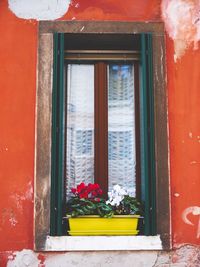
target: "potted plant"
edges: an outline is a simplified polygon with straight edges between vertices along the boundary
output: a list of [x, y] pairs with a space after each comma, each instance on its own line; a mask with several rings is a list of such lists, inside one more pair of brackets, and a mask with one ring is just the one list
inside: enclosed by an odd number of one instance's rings
[[141, 210], [141, 205], [136, 198], [132, 196], [124, 189], [118, 185], [114, 186], [112, 191], [108, 193], [108, 200], [102, 197], [103, 192], [98, 184], [90, 184], [86, 185], [82, 183], [75, 188], [71, 189], [72, 194], [71, 198], [67, 202], [67, 217], [69, 221], [69, 234], [72, 235], [82, 236], [83, 235], [136, 235], [139, 231], [137, 230], [138, 220], [140, 218]]

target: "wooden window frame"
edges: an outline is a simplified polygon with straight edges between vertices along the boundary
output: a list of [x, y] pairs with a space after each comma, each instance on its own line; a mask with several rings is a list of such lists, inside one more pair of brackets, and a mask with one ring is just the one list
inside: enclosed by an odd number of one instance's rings
[[[108, 188], [108, 131], [108, 102], [107, 91], [103, 89], [107, 87], [107, 73], [105, 70], [106, 65], [104, 62], [100, 62], [95, 65], [95, 105], [94, 103], [95, 109], [95, 138], [94, 142], [95, 144], [94, 159], [95, 157], [94, 168], [95, 166], [94, 172], [95, 182], [100, 184], [104, 192], [107, 192]], [[102, 114], [99, 111], [100, 107], [104, 107]], [[105, 177], [104, 181], [102, 181], [102, 177]], [[104, 160], [102, 156], [105, 156]]]
[[[94, 139], [95, 147], [95, 167], [94, 172], [95, 182], [99, 184], [105, 193], [105, 196], [108, 191], [109, 178], [108, 177], [108, 166], [109, 162], [108, 157], [108, 94], [107, 65], [112, 62], [108, 62], [97, 61], [95, 64], [95, 113], [95, 141]], [[139, 81], [138, 62], [134, 61], [128, 61], [127, 64], [134, 64], [134, 79], [135, 83], [134, 85], [135, 105], [135, 112], [136, 130], [136, 169], [136, 189], [137, 197], [140, 198], [140, 193], [139, 186], [140, 182], [138, 178], [140, 173], [140, 166], [139, 168], [140, 160], [140, 147], [139, 119]], [[104, 178], [102, 181], [102, 176]]]
[[35, 222], [34, 226], [35, 234], [35, 250], [45, 250], [48, 237], [50, 234], [50, 218], [51, 188], [53, 186], [51, 183], [51, 147], [52, 99], [52, 78], [53, 56], [53, 32], [74, 33], [111, 33], [130, 34], [151, 32], [153, 39], [153, 77], [154, 111], [155, 125], [154, 129], [155, 135], [155, 155], [156, 191], [157, 233], [161, 236], [163, 248], [167, 249], [171, 248], [170, 230], [169, 179], [168, 152], [168, 135], [167, 112], [167, 100], [165, 76], [165, 53], [164, 28], [162, 23], [125, 22], [107, 22], [65, 21], [47, 22], [39, 22], [38, 78], [37, 89], [36, 118], [36, 136], [35, 159]]

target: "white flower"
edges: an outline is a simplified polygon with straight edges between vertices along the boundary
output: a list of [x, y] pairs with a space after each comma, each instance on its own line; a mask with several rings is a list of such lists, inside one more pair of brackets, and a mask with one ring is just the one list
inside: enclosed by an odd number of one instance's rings
[[120, 192], [121, 188], [118, 184], [113, 187], [113, 191]]
[[119, 185], [118, 184], [114, 186], [112, 191], [107, 193], [109, 198], [107, 202], [106, 203], [111, 205], [114, 206], [119, 206], [121, 201], [123, 200], [125, 195], [129, 195], [128, 194], [127, 190], [126, 190]]

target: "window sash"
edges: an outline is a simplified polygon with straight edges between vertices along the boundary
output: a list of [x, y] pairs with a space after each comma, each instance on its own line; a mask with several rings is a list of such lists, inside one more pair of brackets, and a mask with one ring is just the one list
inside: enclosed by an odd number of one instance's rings
[[[143, 122], [143, 125], [140, 130], [141, 142], [141, 178], [142, 176], [141, 185], [141, 197], [145, 202], [145, 227], [144, 231], [146, 235], [155, 234], [156, 230], [155, 224], [156, 218], [155, 204], [156, 202], [155, 198], [156, 192], [155, 193], [154, 148], [154, 136], [153, 132], [154, 126], [153, 113], [153, 100], [152, 75], [152, 61], [151, 38], [151, 34], [141, 34], [141, 57], [140, 74], [142, 78], [140, 89], [140, 104], [142, 108], [140, 110], [141, 116], [140, 123]], [[62, 228], [63, 199], [64, 195], [63, 191], [64, 171], [64, 152], [62, 148], [64, 143], [63, 136], [63, 127], [65, 123], [63, 111], [64, 103], [63, 104], [64, 84], [63, 72], [64, 68], [64, 34], [55, 34], [54, 49], [55, 47], [54, 59], [54, 88], [56, 87], [59, 93], [55, 93], [55, 88], [53, 99], [57, 98], [53, 104], [55, 108], [53, 113], [56, 119], [53, 119], [52, 132], [54, 142], [55, 140], [55, 146], [52, 142], [52, 168], [51, 213], [51, 235], [62, 235]], [[104, 130], [103, 134], [98, 133], [96, 136], [102, 136], [98, 140], [99, 146], [95, 150], [95, 158], [99, 160], [100, 164], [98, 164], [99, 168], [95, 169], [96, 182], [100, 183], [105, 191], [108, 187], [108, 167], [105, 165], [108, 164], [108, 160], [103, 161], [98, 157], [101, 155], [108, 159], [107, 149], [104, 148], [103, 143], [107, 145], [108, 139], [107, 134], [108, 130]], [[95, 97], [95, 106], [102, 105], [107, 107], [107, 95], [102, 95], [102, 97], [96, 97], [99, 93]], [[99, 129], [105, 129], [107, 128], [106, 124], [107, 111], [103, 116], [104, 120], [99, 119], [94, 122], [100, 124]], [[95, 75], [99, 76], [106, 64], [102, 62], [100, 66], [95, 71]], [[95, 87], [103, 86], [106, 80], [105, 76], [102, 80], [102, 85], [95, 85]], [[101, 177], [106, 177], [103, 184], [100, 181]], [[56, 67], [60, 70], [55, 71]], [[60, 77], [58, 77], [58, 73], [60, 73]], [[58, 111], [55, 111], [56, 107]]]

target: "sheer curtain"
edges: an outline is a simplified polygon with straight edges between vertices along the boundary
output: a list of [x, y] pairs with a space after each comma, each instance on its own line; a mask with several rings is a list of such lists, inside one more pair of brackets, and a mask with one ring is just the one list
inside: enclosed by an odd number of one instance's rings
[[71, 188], [83, 181], [86, 183], [94, 183], [94, 65], [72, 64], [68, 64], [67, 71], [67, 133], [67, 154], [66, 179], [66, 183], [67, 197], [69, 194]]
[[[126, 188], [133, 195], [135, 195], [136, 179], [136, 155], [135, 132], [135, 107], [134, 84], [134, 66], [127, 64], [108, 64], [107, 70], [108, 74], [108, 164], [108, 180], [109, 192], [116, 183]], [[86, 183], [94, 183], [94, 91], [94, 65], [90, 64], [68, 64], [67, 73], [67, 139], [66, 185], [67, 195], [69, 195], [71, 188], [83, 181]]]
[[110, 64], [108, 67], [108, 134], [109, 176], [109, 191], [112, 189], [113, 185], [118, 184], [126, 188], [133, 195], [135, 195], [136, 171], [136, 155], [135, 132], [135, 108], [134, 85], [134, 65], [128, 65]]

